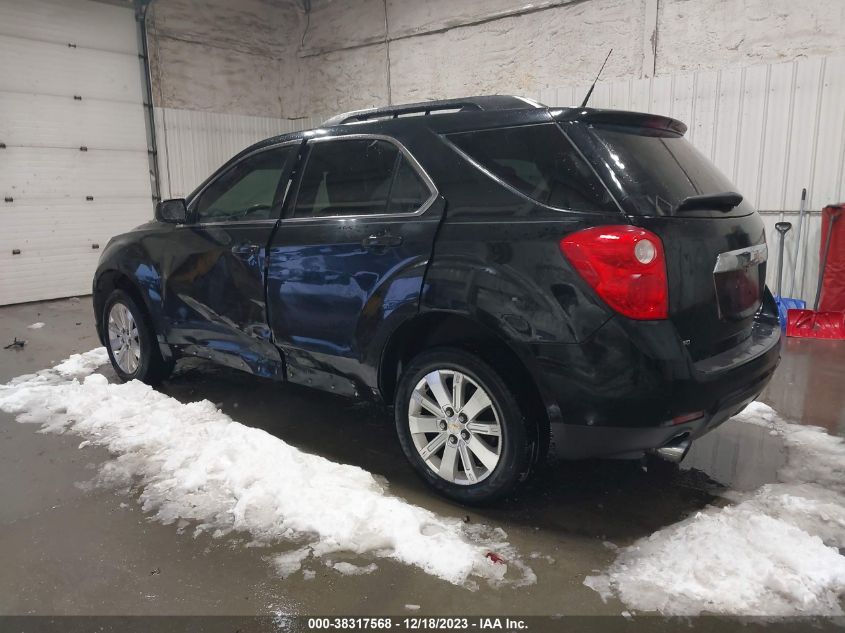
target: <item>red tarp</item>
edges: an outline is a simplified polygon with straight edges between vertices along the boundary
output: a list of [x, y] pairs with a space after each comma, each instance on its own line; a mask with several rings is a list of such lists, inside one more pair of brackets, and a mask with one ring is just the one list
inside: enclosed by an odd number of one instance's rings
[[833, 339], [838, 340], [845, 339], [845, 311], [822, 311], [816, 312], [812, 310], [798, 309], [788, 309], [786, 333], [787, 337]]
[[845, 311], [845, 202], [840, 204], [827, 206], [822, 211], [822, 227], [820, 251], [820, 263], [823, 256], [828, 232], [831, 225], [831, 217], [838, 214], [839, 218], [834, 222], [819, 307], [819, 311]]

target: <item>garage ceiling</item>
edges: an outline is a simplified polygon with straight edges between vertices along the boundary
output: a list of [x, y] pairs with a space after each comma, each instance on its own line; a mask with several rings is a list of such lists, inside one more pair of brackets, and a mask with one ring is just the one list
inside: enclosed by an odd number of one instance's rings
[[90, 293], [91, 278], [100, 252], [110, 237], [150, 219], [152, 211], [141, 72], [133, 10], [81, 0], [73, 2], [0, 0], [0, 137], [0, 193], [0, 305]]

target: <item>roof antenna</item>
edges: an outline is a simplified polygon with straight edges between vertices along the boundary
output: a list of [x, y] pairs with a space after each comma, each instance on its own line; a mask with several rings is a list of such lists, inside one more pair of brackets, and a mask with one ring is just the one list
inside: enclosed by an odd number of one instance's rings
[[592, 94], [596, 84], [611, 54], [614, 49], [611, 48], [606, 57], [594, 80], [585, 97], [581, 105], [582, 108], [587, 106], [587, 104]]

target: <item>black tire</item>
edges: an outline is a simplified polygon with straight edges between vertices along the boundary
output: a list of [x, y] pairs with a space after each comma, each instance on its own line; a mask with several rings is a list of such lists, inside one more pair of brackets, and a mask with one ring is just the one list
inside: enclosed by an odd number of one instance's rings
[[[429, 485], [444, 496], [464, 504], [485, 504], [505, 496], [528, 477], [534, 465], [536, 434], [530, 431], [522, 405], [500, 375], [489, 365], [473, 354], [454, 348], [436, 348], [421, 354], [413, 359], [404, 371], [398, 384], [395, 405], [395, 420], [399, 441], [406, 456], [418, 474]], [[498, 417], [502, 436], [495, 442], [501, 443], [498, 464], [477, 483], [455, 483], [442, 477], [423, 459], [414, 441], [409, 422], [409, 407], [416, 386], [431, 372], [436, 370], [458, 371], [473, 380], [486, 392]], [[426, 440], [438, 434], [425, 435]], [[460, 436], [456, 436], [455, 441], [460, 443]]]
[[[173, 360], [167, 361], [163, 358], [157, 342], [155, 332], [146, 312], [137, 303], [130, 294], [123, 290], [115, 289], [105, 302], [102, 317], [102, 325], [106, 348], [114, 371], [122, 381], [139, 380], [150, 385], [156, 385], [170, 376], [175, 364]], [[113, 351], [109, 335], [109, 317], [113, 308], [117, 304], [121, 304], [129, 311], [137, 326], [140, 357], [136, 368], [130, 372], [123, 369], [118, 362]]]

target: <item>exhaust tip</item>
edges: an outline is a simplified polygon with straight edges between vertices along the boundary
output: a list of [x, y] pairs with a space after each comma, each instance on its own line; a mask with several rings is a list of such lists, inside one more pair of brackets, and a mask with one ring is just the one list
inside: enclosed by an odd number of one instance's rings
[[656, 455], [662, 459], [674, 463], [680, 463], [687, 454], [691, 446], [691, 441], [686, 433], [671, 440], [665, 445], [652, 451]]

